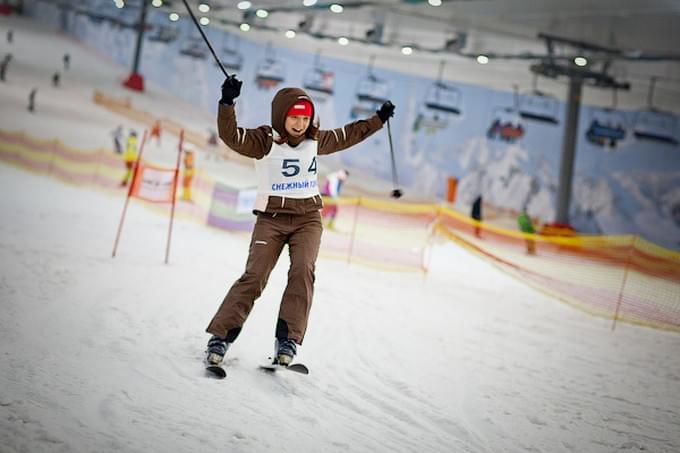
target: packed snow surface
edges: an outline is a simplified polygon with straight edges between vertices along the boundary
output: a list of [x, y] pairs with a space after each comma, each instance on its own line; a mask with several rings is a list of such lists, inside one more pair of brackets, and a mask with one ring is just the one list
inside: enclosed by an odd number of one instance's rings
[[[308, 377], [292, 373], [266, 374], [257, 369], [272, 354], [274, 326], [287, 271], [285, 252], [226, 361], [228, 377], [221, 381], [206, 377], [202, 362], [207, 335], [204, 330], [227, 290], [244, 269], [249, 236], [224, 232], [180, 219], [175, 221], [169, 265], [163, 263], [169, 218], [134, 201], [130, 206], [116, 258], [110, 257], [124, 199], [122, 194], [115, 195], [63, 183], [0, 163], [0, 452], [19, 452], [374, 452], [561, 452], [680, 451], [680, 335], [619, 324], [613, 332], [609, 322], [589, 316], [540, 293], [453, 244], [438, 243], [427, 275], [378, 271], [325, 258], [318, 261], [315, 299], [308, 332], [297, 359], [312, 369]], [[122, 69], [108, 63], [84, 64], [87, 52], [69, 40], [76, 68], [82, 63], [79, 81], [66, 79], [58, 93], [42, 88], [35, 117], [27, 113], [23, 102], [30, 84], [38, 82], [41, 61], [15, 55], [12, 82], [0, 85], [1, 127], [56, 138], [75, 146], [108, 145], [109, 131], [124, 120], [93, 106], [86, 86], [116, 89]], [[173, 101], [170, 95], [156, 93], [145, 99], [145, 109], [161, 111]], [[41, 32], [26, 24], [15, 33], [17, 40]], [[237, 167], [220, 168], [227, 178]], [[50, 34], [54, 46], [66, 40]]]

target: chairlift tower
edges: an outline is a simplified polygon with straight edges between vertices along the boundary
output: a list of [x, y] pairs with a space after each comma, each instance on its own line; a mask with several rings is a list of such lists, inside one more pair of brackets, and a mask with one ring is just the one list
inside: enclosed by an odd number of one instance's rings
[[[630, 83], [618, 81], [607, 73], [609, 66], [609, 61], [607, 57], [611, 58], [621, 54], [620, 50], [608, 48], [584, 42], [539, 33], [538, 38], [545, 40], [548, 56], [538, 63], [529, 67], [533, 73], [550, 78], [566, 77], [568, 81], [567, 106], [558, 187], [557, 212], [555, 222], [559, 224], [569, 225], [569, 211], [573, 177], [573, 168], [575, 159], [577, 132], [582, 90], [584, 82], [603, 89], [630, 90]], [[587, 68], [576, 66], [573, 61], [563, 62], [563, 58], [557, 58], [554, 50], [555, 44], [565, 45], [586, 52], [606, 57], [605, 62], [601, 71], [597, 72]]]
[[132, 71], [128, 78], [123, 83], [124, 86], [136, 91], [144, 91], [144, 78], [139, 72], [139, 62], [141, 54], [142, 42], [146, 24], [147, 1], [141, 1], [140, 16], [138, 24], [138, 29], [136, 45]]

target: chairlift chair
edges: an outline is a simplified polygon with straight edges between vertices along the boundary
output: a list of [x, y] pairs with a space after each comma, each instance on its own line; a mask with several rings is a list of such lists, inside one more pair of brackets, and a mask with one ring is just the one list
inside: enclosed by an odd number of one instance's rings
[[285, 67], [283, 63], [276, 59], [275, 53], [270, 43], [268, 43], [265, 49], [265, 58], [257, 64], [255, 80], [258, 89], [264, 89], [268, 90], [274, 88], [285, 80]]
[[356, 101], [350, 113], [351, 118], [364, 117], [372, 114], [385, 102], [389, 99], [389, 86], [386, 81], [378, 78], [371, 73], [366, 77], [359, 81], [356, 92]]
[[[233, 35], [226, 33], [222, 34], [222, 48], [220, 60], [223, 67], [231, 72], [239, 72], [241, 69], [243, 64], [244, 58], [242, 54], [238, 49], [239, 40]], [[232, 43], [230, 46], [227, 42], [231, 37]], [[219, 63], [215, 62], [215, 66], [219, 67]]]
[[273, 59], [266, 59], [258, 63], [257, 67], [255, 80], [256, 84], [259, 89], [273, 89], [285, 80], [284, 74], [285, 70], [283, 63]]
[[659, 143], [665, 143], [673, 145], [677, 145], [678, 141], [676, 133], [677, 118], [673, 113], [662, 111], [653, 106], [653, 97], [656, 80], [654, 76], [650, 82], [648, 97], [648, 106], [647, 110], [641, 110], [636, 113], [634, 121], [633, 132], [634, 136], [638, 139], [652, 141]]
[[[243, 56], [240, 52], [231, 49], [223, 48], [221, 55], [220, 61], [223, 67], [231, 72], [237, 72], [241, 70], [243, 63]], [[215, 61], [215, 65], [218, 66], [218, 65]]]
[[186, 45], [180, 49], [180, 54], [196, 59], [203, 60], [207, 58], [207, 51], [205, 45], [200, 37], [190, 37], [187, 41]]
[[425, 99], [420, 108], [414, 124], [414, 132], [422, 128], [432, 133], [447, 127], [450, 120], [460, 115], [461, 111], [462, 96], [460, 90], [441, 81], [435, 81], [427, 91]]
[[328, 95], [332, 95], [334, 92], [334, 72], [326, 70], [320, 67], [314, 67], [306, 72], [303, 79], [303, 84], [304, 88], [310, 91]]
[[624, 115], [619, 111], [612, 109], [593, 109], [591, 114], [592, 118], [589, 127], [586, 132], [586, 137], [589, 142], [602, 147], [607, 146], [611, 148], [615, 148], [618, 142], [624, 139], [626, 135], [626, 130], [625, 126], [626, 122]]
[[533, 91], [520, 97], [520, 116], [525, 119], [555, 125], [559, 124], [558, 115], [559, 104], [557, 99], [552, 96], [543, 93], [539, 91]]
[[556, 125], [558, 124], [558, 116], [559, 102], [554, 96], [544, 93], [538, 89], [538, 74], [535, 72], [532, 84], [532, 90], [519, 97], [518, 102], [519, 113], [522, 118], [533, 121]]
[[155, 33], [148, 36], [148, 40], [154, 42], [169, 43], [175, 41], [179, 35], [179, 30], [176, 28], [163, 25], [159, 25], [154, 27]]
[[655, 110], [639, 111], [635, 116], [635, 121], [633, 129], [634, 137], [640, 139], [675, 145], [679, 144], [676, 135], [676, 128], [677, 120], [675, 115], [671, 113]]
[[315, 56], [314, 65], [310, 70], [306, 71], [303, 77], [303, 86], [306, 90], [310, 91], [312, 95], [316, 95], [316, 99], [323, 102], [334, 93], [334, 87], [335, 77], [334, 73], [323, 66], [320, 59], [321, 53], [319, 49]]
[[496, 139], [511, 144], [523, 137], [525, 130], [522, 122], [522, 118], [519, 109], [519, 97], [516, 85], [514, 91], [514, 105], [510, 107], [498, 107], [494, 109], [491, 124], [487, 131], [487, 137], [490, 139]]

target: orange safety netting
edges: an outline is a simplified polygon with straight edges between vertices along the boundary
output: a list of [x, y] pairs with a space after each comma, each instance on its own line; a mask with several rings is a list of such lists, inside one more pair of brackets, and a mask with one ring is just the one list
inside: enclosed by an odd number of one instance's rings
[[635, 236], [586, 236], [564, 237], [521, 233], [481, 224], [448, 209], [442, 209], [436, 228], [439, 233], [490, 259], [501, 268], [534, 286], [592, 314], [618, 321], [624, 321], [672, 330], [680, 331], [680, 253], [664, 249]]
[[[338, 213], [332, 228], [326, 228], [322, 241], [322, 255], [393, 270], [428, 271], [427, 255], [434, 235], [454, 241], [490, 260], [500, 268], [533, 286], [589, 313], [610, 319], [615, 323], [621, 321], [680, 332], [680, 253], [659, 247], [635, 236], [583, 236], [567, 237], [526, 234], [477, 222], [450, 209], [432, 204], [413, 204], [364, 198], [350, 198], [338, 200]], [[123, 167], [121, 157], [108, 150], [77, 150], [54, 140], [38, 140], [22, 133], [11, 133], [0, 130], [0, 160], [72, 183], [121, 191], [118, 183]], [[235, 212], [238, 190], [216, 190], [221, 185], [200, 171], [194, 182], [196, 195], [193, 203], [179, 203], [179, 213], [203, 223], [233, 231], [242, 231], [252, 225], [253, 215]]]

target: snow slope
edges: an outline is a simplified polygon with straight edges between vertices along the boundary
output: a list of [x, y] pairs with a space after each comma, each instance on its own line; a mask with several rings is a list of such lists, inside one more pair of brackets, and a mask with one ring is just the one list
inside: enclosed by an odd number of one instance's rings
[[467, 253], [443, 244], [434, 251], [432, 272], [425, 281], [420, 275], [375, 272], [333, 261], [319, 261], [316, 297], [308, 334], [299, 356], [313, 370], [308, 377], [291, 374], [265, 375], [256, 368], [271, 352], [278, 302], [285, 280], [285, 254], [228, 359], [229, 375], [225, 382], [205, 378], [201, 361], [207, 336], [203, 331], [229, 284], [242, 272], [249, 239], [188, 223], [177, 222], [170, 265], [162, 265], [168, 219], [132, 204], [116, 259], [109, 257], [122, 199], [87, 191], [0, 165], [2, 226], [0, 246], [2, 312], [0, 322], [0, 443], [3, 452], [208, 451], [498, 452], [554, 451], [607, 452], [629, 448], [668, 453], [680, 448], [677, 427], [680, 417], [680, 367], [676, 353], [680, 343], [678, 335], [620, 325], [613, 334], [606, 322], [586, 316], [537, 293]]
[[[312, 368], [309, 376], [261, 373], [257, 367], [271, 352], [279, 299], [286, 279], [286, 253], [228, 357], [228, 378], [222, 382], [206, 378], [201, 363], [207, 337], [203, 331], [229, 286], [243, 271], [249, 238], [182, 221], [175, 223], [170, 265], [163, 264], [168, 218], [132, 202], [116, 259], [110, 257], [123, 198], [64, 184], [0, 163], [0, 452], [216, 452], [322, 451], [327, 452], [607, 452], [634, 450], [672, 453], [680, 450], [680, 370], [679, 335], [619, 324], [613, 333], [607, 321], [592, 318], [533, 290], [471, 254], [445, 242], [434, 247], [429, 275], [389, 273], [322, 259], [318, 262], [315, 301], [309, 329], [298, 358]], [[85, 94], [69, 96], [70, 108], [60, 112], [58, 128], [47, 111], [28, 117], [21, 102], [5, 103], [9, 98], [24, 99], [25, 78], [0, 87], [0, 128], [22, 128], [80, 146], [105, 139], [117, 120], [91, 106], [85, 87], [96, 84], [84, 77], [69, 87]], [[162, 112], [171, 101], [170, 95], [159, 93], [145, 98], [147, 109]], [[28, 26], [15, 36], [46, 36], [60, 44], [60, 37]], [[72, 112], [85, 112], [99, 135], [81, 135], [83, 118]], [[14, 70], [29, 74], [41, 70], [16, 57]], [[109, 84], [115, 89], [115, 76], [105, 75]]]

